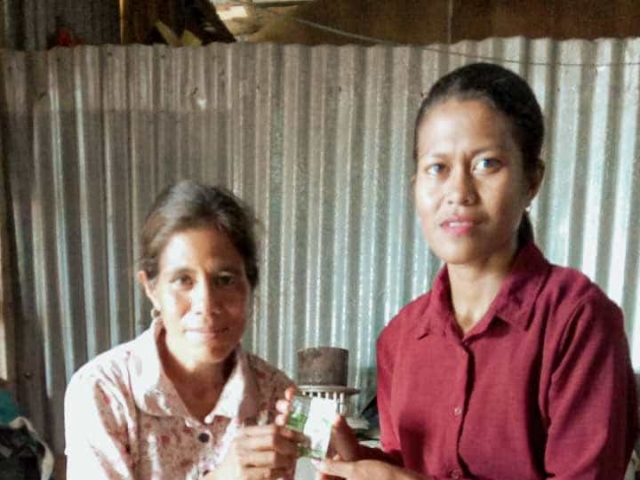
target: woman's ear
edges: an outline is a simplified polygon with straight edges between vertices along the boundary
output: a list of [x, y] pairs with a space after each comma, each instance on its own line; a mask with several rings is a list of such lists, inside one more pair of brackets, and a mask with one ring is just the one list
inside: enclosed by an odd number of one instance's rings
[[150, 300], [155, 309], [159, 309], [160, 305], [156, 298], [155, 291], [155, 284], [153, 280], [149, 279], [148, 274], [143, 270], [137, 271], [136, 277], [138, 281], [142, 286], [148, 299]]
[[529, 201], [531, 201], [535, 198], [538, 193], [543, 181], [545, 170], [545, 164], [542, 159], [538, 159], [537, 165], [535, 170], [531, 176], [529, 180]]
[[410, 178], [410, 183], [411, 187], [409, 191], [411, 196], [412, 202], [415, 197], [415, 192], [417, 176], [417, 173], [413, 173]]

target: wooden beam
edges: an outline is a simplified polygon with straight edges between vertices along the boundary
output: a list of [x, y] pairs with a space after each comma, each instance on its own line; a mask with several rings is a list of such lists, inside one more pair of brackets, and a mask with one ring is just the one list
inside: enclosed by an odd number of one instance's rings
[[266, 7], [275, 6], [279, 7], [284, 6], [293, 6], [311, 2], [312, 0], [245, 0], [241, 1], [237, 0], [213, 0], [212, 2], [216, 7], [226, 5], [243, 5], [247, 6], [248, 3], [251, 3], [257, 6]]
[[264, 7], [277, 7], [290, 6], [294, 6], [306, 3], [308, 3], [313, 0], [253, 0], [253, 3], [259, 6]]
[[[15, 366], [14, 305], [12, 300], [13, 286], [12, 279], [15, 275], [12, 271], [13, 262], [10, 256], [9, 217], [10, 207], [8, 189], [8, 184], [5, 177], [6, 172], [4, 155], [0, 153], [0, 377], [8, 381], [9, 388], [15, 395]], [[2, 148], [0, 143], [0, 152], [4, 152]]]

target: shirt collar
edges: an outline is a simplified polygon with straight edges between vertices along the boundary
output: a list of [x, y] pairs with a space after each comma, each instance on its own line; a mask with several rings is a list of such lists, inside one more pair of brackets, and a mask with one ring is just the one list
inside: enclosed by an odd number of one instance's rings
[[[543, 285], [551, 266], [534, 243], [530, 242], [523, 246], [516, 255], [512, 268], [486, 314], [493, 318], [497, 317], [510, 324], [522, 329], [526, 329], [531, 319], [531, 310], [539, 292]], [[422, 316], [423, 320], [422, 327], [417, 329], [417, 338], [434, 333], [442, 335], [455, 320], [451, 299], [449, 278], [446, 264], [437, 275], [432, 286], [428, 304]]]
[[455, 321], [451, 299], [448, 271], [445, 265], [438, 273], [432, 285], [429, 296], [428, 304], [422, 314], [423, 321], [422, 327], [417, 329], [417, 337], [420, 338], [429, 334], [435, 334], [444, 335], [447, 326]]
[[[165, 373], [160, 360], [158, 342], [164, 327], [161, 320], [155, 319], [149, 328], [133, 341], [129, 359], [129, 369], [131, 376], [131, 389], [135, 403], [142, 411], [155, 416], [176, 416], [191, 417], [171, 381]], [[258, 387], [246, 354], [239, 344], [231, 355], [235, 355], [235, 365], [212, 412], [207, 416], [207, 420], [219, 415], [231, 418], [236, 418], [241, 421], [255, 417], [258, 411]]]
[[531, 313], [535, 302], [551, 269], [550, 263], [546, 260], [541, 252], [534, 243], [530, 242], [523, 247], [517, 255], [511, 271], [490, 308], [491, 315], [500, 318], [506, 322], [523, 329], [527, 329], [532, 318]]

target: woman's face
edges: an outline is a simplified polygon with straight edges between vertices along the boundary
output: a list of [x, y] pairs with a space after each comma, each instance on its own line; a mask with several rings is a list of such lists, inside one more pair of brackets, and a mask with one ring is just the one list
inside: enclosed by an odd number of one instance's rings
[[499, 256], [513, 256], [517, 247], [517, 230], [524, 211], [537, 192], [539, 181], [533, 186], [525, 179], [522, 155], [511, 131], [507, 117], [479, 99], [460, 101], [451, 99], [433, 107], [419, 125], [417, 135], [417, 169], [414, 181], [414, 198], [419, 219], [425, 238], [436, 255], [449, 264], [481, 264]]
[[186, 364], [201, 363], [219, 363], [224, 361], [239, 343], [243, 334], [249, 309], [251, 289], [246, 275], [244, 260], [225, 234], [215, 229], [204, 227], [177, 232], [171, 236], [160, 257], [158, 276], [151, 282], [143, 282], [146, 291], [155, 308], [160, 311], [166, 332], [166, 343], [169, 350], [178, 360]]

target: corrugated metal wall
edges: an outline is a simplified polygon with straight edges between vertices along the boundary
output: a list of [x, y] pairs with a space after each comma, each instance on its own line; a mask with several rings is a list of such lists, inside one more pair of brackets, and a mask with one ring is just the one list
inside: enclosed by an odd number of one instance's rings
[[314, 47], [243, 44], [172, 50], [164, 47], [102, 47], [32, 53], [1, 52], [3, 154], [7, 160], [18, 254], [19, 316], [15, 330], [20, 401], [57, 450], [63, 450], [62, 401], [67, 378], [86, 360], [141, 331], [148, 323], [148, 306], [134, 280], [138, 233], [144, 213], [161, 187], [185, 176], [226, 185], [254, 205], [264, 227], [263, 272], [252, 323], [246, 335], [246, 346], [294, 375], [296, 350], [305, 346], [332, 345], [350, 348], [350, 384], [362, 388], [360, 406], [374, 390], [375, 336], [403, 304], [426, 290], [439, 264], [428, 252], [414, 217], [410, 194], [412, 124], [419, 100], [436, 78], [459, 65], [487, 56], [515, 60], [504, 64], [527, 76], [545, 109], [549, 134], [546, 146], [547, 178], [532, 213], [540, 245], [553, 261], [583, 269], [624, 307], [636, 367], [640, 367], [640, 263], [637, 256], [640, 237], [639, 89], [640, 40], [584, 42], [516, 39], [455, 44], [462, 56], [416, 47]]

